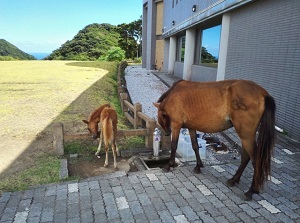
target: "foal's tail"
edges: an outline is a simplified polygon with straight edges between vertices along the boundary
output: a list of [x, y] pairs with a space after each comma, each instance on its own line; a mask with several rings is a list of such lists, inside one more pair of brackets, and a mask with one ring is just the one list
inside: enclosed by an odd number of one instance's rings
[[262, 116], [257, 141], [257, 150], [255, 160], [255, 171], [254, 175], [255, 179], [255, 187], [258, 191], [263, 185], [265, 180], [267, 180], [271, 174], [271, 157], [273, 154], [274, 145], [275, 141], [275, 115], [276, 105], [274, 99], [269, 94], [265, 98], [265, 109]]
[[108, 146], [111, 142], [114, 136], [113, 129], [112, 119], [109, 116], [105, 118], [102, 123], [103, 138], [105, 146]]

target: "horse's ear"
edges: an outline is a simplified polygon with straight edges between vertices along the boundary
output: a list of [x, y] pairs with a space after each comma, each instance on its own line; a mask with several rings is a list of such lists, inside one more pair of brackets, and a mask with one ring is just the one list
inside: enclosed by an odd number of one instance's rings
[[89, 124], [90, 123], [86, 120], [82, 120], [85, 124]]
[[157, 108], [159, 108], [160, 103], [153, 103], [153, 105]]

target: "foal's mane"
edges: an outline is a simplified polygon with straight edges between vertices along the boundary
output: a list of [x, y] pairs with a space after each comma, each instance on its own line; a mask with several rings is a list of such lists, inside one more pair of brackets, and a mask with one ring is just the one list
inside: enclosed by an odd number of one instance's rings
[[110, 106], [111, 108], [110, 104], [105, 104], [103, 105], [98, 108], [90, 115], [88, 120], [89, 122], [98, 118], [99, 118], [100, 121], [100, 115], [103, 109], [107, 107], [109, 108]]
[[180, 80], [176, 82], [170, 87], [172, 88], [169, 88], [166, 92], [161, 95], [157, 102], [159, 103], [163, 101], [171, 92], [176, 86], [176, 85], [182, 81], [184, 80]]

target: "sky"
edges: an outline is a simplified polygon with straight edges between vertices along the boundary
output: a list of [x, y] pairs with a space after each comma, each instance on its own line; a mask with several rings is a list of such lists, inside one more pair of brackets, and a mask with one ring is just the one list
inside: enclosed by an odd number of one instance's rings
[[210, 53], [214, 56], [218, 58], [219, 50], [220, 37], [221, 29], [221, 25], [219, 25], [205, 30], [203, 30], [202, 37], [202, 44], [207, 50]]
[[4, 39], [16, 46], [23, 51], [27, 53], [50, 53], [59, 47], [68, 40], [70, 40], [82, 29], [86, 26], [93, 23], [108, 23], [115, 25], [132, 22], [139, 19], [142, 14], [142, 0], [0, 0], [0, 39]]

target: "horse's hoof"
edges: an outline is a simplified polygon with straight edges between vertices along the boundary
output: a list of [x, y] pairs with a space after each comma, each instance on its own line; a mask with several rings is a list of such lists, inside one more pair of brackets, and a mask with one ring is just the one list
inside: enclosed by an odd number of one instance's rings
[[162, 168], [162, 172], [166, 173], [171, 171], [169, 170], [171, 169], [164, 168]]
[[226, 185], [229, 187], [231, 187], [235, 186], [235, 182], [231, 179], [230, 179], [226, 181]]
[[251, 201], [252, 199], [252, 193], [251, 192], [247, 192], [245, 193], [241, 196], [241, 198], [242, 200], [247, 201]]
[[107, 168], [108, 166], [108, 164], [104, 164], [104, 167]]
[[99, 152], [96, 152], [95, 155], [98, 156], [99, 154]]
[[200, 166], [198, 168], [198, 166], [194, 168], [193, 171], [195, 174], [200, 174], [201, 173]]
[[114, 170], [117, 171], [120, 169], [116, 166], [115, 168], [114, 166]]
[[168, 165], [162, 168], [162, 172], [165, 172], [166, 173], [170, 171], [170, 166]]

